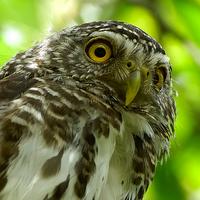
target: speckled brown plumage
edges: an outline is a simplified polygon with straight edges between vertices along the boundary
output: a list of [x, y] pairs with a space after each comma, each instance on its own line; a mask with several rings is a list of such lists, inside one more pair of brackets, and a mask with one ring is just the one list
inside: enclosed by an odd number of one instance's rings
[[0, 71], [0, 199], [5, 200], [60, 200], [142, 200], [145, 192], [153, 178], [158, 161], [163, 159], [169, 152], [170, 141], [174, 131], [175, 108], [171, 76], [171, 68], [169, 60], [160, 44], [140, 29], [126, 23], [111, 21], [104, 22], [93, 22], [65, 29], [48, 37], [30, 49], [13, 57]]

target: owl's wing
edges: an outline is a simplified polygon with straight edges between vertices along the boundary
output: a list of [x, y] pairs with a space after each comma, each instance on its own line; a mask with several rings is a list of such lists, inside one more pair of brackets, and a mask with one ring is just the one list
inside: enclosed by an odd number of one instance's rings
[[51, 200], [61, 198], [74, 200], [85, 195], [86, 199], [91, 199], [95, 196], [99, 196], [108, 172], [109, 162], [115, 147], [115, 134], [111, 127], [117, 127], [118, 120], [114, 112], [102, 102], [72, 84], [61, 85], [54, 82], [25, 77], [14, 74], [1, 80], [0, 84], [2, 100], [11, 100], [9, 105], [2, 112], [0, 116], [0, 168], [1, 172], [0, 181], [0, 195], [1, 199], [14, 199], [18, 200], [39, 199]]
[[34, 73], [35, 72], [28, 72], [28, 70], [25, 74], [23, 70], [25, 65], [21, 60], [21, 57], [25, 54], [23, 53], [19, 53], [4, 66], [1, 68], [0, 73], [0, 117], [4, 110], [7, 110], [12, 100], [13, 100], [20, 97], [21, 95], [22, 94], [36, 82], [37, 81], [33, 79]]
[[32, 74], [27, 74], [25, 75], [21, 73], [14, 73], [10, 75], [5, 77], [5, 78], [0, 79], [0, 103], [12, 100], [18, 97], [23, 93], [29, 88], [37, 81], [32, 78]]

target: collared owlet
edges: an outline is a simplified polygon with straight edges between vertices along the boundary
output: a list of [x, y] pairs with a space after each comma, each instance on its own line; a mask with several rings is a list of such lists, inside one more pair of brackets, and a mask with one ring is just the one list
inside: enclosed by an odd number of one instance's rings
[[153, 39], [139, 28], [125, 23], [113, 21], [98, 21], [84, 24], [63, 30], [48, 37], [30, 49], [13, 57], [0, 71], [0, 200], [142, 200], [144, 194], [153, 178], [157, 162], [167, 155], [169, 149], [170, 139], [174, 131], [175, 106], [173, 98], [173, 92], [171, 80], [171, 68], [169, 60], [161, 46]]

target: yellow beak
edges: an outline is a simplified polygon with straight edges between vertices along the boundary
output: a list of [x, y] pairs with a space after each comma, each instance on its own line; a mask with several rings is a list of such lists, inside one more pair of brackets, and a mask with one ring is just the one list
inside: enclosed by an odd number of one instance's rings
[[140, 71], [137, 70], [133, 72], [132, 71], [131, 75], [128, 80], [127, 83], [126, 95], [125, 104], [127, 106], [133, 101], [139, 90], [141, 83], [141, 75]]

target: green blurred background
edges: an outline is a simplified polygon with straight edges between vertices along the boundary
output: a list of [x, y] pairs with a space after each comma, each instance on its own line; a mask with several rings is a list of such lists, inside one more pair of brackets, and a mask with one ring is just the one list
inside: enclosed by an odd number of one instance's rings
[[0, 0], [0, 67], [8, 60], [18, 52], [26, 49], [52, 32], [60, 30], [64, 27], [95, 20], [100, 20], [111, 19], [125, 21], [141, 28], [152, 36], [161, 43], [169, 56], [173, 67], [173, 83], [178, 94], [176, 98], [177, 106], [176, 136], [172, 143], [170, 158], [163, 165], [158, 167], [154, 181], [145, 197], [145, 200], [200, 200], [200, 105], [200, 41], [200, 0], [114, 0], [18, 0]]

